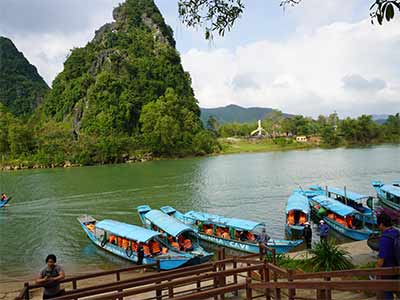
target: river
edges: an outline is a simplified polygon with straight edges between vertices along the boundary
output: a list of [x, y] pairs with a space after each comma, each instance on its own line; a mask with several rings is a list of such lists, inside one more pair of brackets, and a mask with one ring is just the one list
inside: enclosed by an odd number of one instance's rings
[[370, 195], [375, 195], [369, 181], [375, 179], [389, 182], [400, 177], [400, 146], [383, 145], [369, 148], [294, 151], [227, 155], [213, 157], [158, 161], [144, 163], [61, 169], [28, 170], [0, 173], [0, 192], [6, 192], [13, 197], [8, 208], [0, 210], [0, 281], [11, 281], [32, 277], [44, 264], [45, 255], [55, 253], [68, 274], [126, 266], [130, 264], [97, 248], [86, 238], [76, 219], [80, 214], [90, 214], [99, 219], [110, 218], [126, 222], [140, 224], [135, 208], [143, 203], [155, 208], [165, 205], [171, 205], [184, 211], [192, 209], [236, 217], [265, 221], [268, 226], [268, 232], [274, 237], [284, 237], [285, 203], [292, 190], [300, 185], [304, 187], [314, 184], [344, 186], [351, 190]]

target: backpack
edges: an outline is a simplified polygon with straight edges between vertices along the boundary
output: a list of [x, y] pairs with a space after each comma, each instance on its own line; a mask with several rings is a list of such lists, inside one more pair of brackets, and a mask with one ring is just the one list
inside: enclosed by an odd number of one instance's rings
[[393, 242], [393, 248], [395, 261], [397, 266], [400, 266], [400, 232], [397, 230], [396, 229], [397, 235], [398, 236], [394, 237], [391, 235], [387, 234], [383, 234], [382, 237], [385, 237], [391, 239]]

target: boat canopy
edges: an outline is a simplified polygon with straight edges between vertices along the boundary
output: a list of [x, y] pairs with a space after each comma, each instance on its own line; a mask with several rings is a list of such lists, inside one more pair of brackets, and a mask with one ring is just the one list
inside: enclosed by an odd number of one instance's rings
[[173, 236], [176, 237], [182, 233], [185, 232], [194, 232], [194, 231], [190, 226], [186, 225], [174, 218], [158, 210], [152, 210], [150, 211], [144, 215], [144, 218], [150, 221], [150, 222], [158, 227], [168, 234]]
[[357, 212], [357, 211], [350, 207], [334, 199], [321, 195], [319, 196], [313, 197], [312, 200], [316, 202], [322, 206], [323, 207], [343, 217], [349, 215], [358, 213]]
[[107, 219], [94, 224], [96, 228], [101, 229], [116, 235], [130, 240], [134, 240], [140, 242], [146, 242], [151, 239], [160, 235], [158, 232], [146, 229], [138, 226]]
[[295, 192], [288, 198], [288, 200], [286, 208], [286, 213], [287, 213], [292, 210], [298, 210], [304, 212], [305, 214], [309, 214], [310, 210], [308, 199], [307, 197], [299, 193]]
[[387, 193], [389, 193], [395, 196], [400, 197], [400, 188], [396, 186], [392, 185], [386, 184], [381, 187], [381, 190]]
[[260, 226], [264, 226], [265, 224], [261, 222], [255, 222], [253, 221], [234, 218], [228, 218], [216, 215], [194, 211], [190, 211], [185, 214], [185, 217], [203, 222], [206, 222], [227, 227], [230, 227], [238, 229], [248, 231], [253, 231], [256, 227]]
[[328, 192], [339, 196], [344, 197], [352, 201], [357, 202], [361, 202], [361, 201], [369, 198], [369, 196], [360, 194], [350, 191], [339, 188], [333, 187], [328, 187]]

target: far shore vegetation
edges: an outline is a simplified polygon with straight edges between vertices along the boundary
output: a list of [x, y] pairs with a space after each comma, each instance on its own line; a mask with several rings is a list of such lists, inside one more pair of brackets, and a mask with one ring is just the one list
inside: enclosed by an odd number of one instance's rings
[[[319, 148], [354, 147], [389, 143], [396, 144], [400, 143], [400, 117], [399, 113], [389, 116], [383, 124], [379, 124], [373, 120], [371, 116], [363, 115], [357, 118], [339, 119], [336, 113], [326, 117], [320, 115], [317, 120], [299, 115], [287, 118], [283, 117], [281, 112], [275, 111], [267, 114], [261, 125], [266, 131], [264, 138], [250, 137], [250, 133], [256, 128], [256, 124], [238, 123], [220, 124], [211, 116], [203, 130], [191, 137], [190, 148], [184, 148], [182, 141], [185, 135], [185, 130], [175, 132], [177, 136], [166, 136], [162, 126], [151, 127], [152, 120], [158, 120], [160, 108], [149, 106], [142, 115], [142, 121], [149, 114], [149, 127], [141, 135], [125, 136], [88, 136], [84, 139], [75, 140], [71, 138], [71, 129], [55, 122], [49, 122], [39, 131], [32, 124], [14, 116], [3, 108], [0, 112], [0, 169], [8, 170], [33, 168], [66, 167], [102, 164], [140, 162], [156, 159], [183, 158], [181, 157], [252, 152], [260, 152]], [[174, 102], [176, 97], [171, 91], [166, 97], [162, 97], [159, 101]], [[171, 119], [179, 120], [181, 114], [177, 114]]]

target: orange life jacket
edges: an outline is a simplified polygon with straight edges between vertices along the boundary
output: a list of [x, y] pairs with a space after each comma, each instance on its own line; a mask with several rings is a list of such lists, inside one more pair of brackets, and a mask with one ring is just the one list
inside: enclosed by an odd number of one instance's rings
[[304, 224], [306, 222], [306, 218], [305, 214], [301, 214], [300, 218], [299, 219], [299, 224]]
[[165, 254], [168, 252], [168, 248], [164, 247], [162, 247], [162, 253]]
[[193, 248], [192, 243], [190, 239], [185, 239], [184, 242], [184, 249], [187, 250], [191, 250]]
[[288, 217], [288, 223], [289, 225], [293, 225], [295, 223], [294, 216], [293, 214], [289, 214]]
[[122, 248], [127, 249], [129, 246], [129, 240], [125, 239], [122, 239]]
[[117, 238], [113, 235], [112, 234], [109, 238], [109, 243], [114, 243], [116, 239]]
[[230, 239], [230, 237], [229, 233], [225, 231], [225, 232], [222, 233], [222, 237], [225, 239]]
[[86, 226], [90, 231], [94, 231], [95, 226], [93, 225], [95, 224], [87, 224]]
[[132, 247], [131, 245], [132, 251], [137, 252], [138, 248], [138, 244], [134, 241], [132, 241]]
[[208, 235], [213, 235], [213, 229], [209, 228], [210, 229], [206, 229], [205, 233]]
[[177, 242], [173, 242], [172, 241], [171, 246], [179, 250], [179, 244]]
[[216, 230], [216, 235], [218, 236], [222, 236], [222, 229], [218, 227]]
[[255, 237], [254, 234], [253, 234], [250, 232], [248, 232], [247, 237], [247, 239], [251, 241], [255, 241]]
[[118, 246], [121, 247], [122, 247], [122, 240], [124, 240], [120, 237], [118, 237], [117, 241], [118, 239]]
[[145, 255], [150, 256], [151, 254], [150, 255], [150, 250], [149, 246], [145, 245], [143, 245], [143, 250]]
[[160, 253], [161, 251], [160, 247], [158, 242], [152, 242], [151, 247], [151, 252], [154, 254]]

